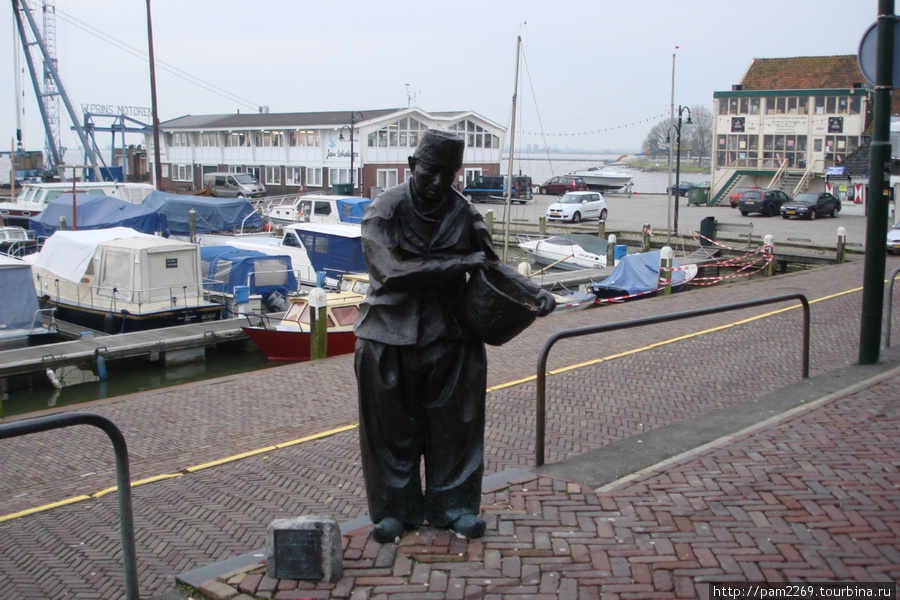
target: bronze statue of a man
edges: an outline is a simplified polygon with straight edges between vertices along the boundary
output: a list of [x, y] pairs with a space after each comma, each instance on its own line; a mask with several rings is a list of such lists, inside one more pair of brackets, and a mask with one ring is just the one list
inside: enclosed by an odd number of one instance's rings
[[[394, 542], [403, 532], [427, 522], [472, 538], [483, 535], [486, 523], [479, 517], [483, 463], [486, 380], [486, 358], [484, 344], [467, 324], [464, 295], [469, 273], [500, 263], [480, 213], [452, 186], [462, 165], [465, 142], [461, 136], [430, 129], [423, 134], [409, 163], [413, 175], [409, 181], [383, 192], [368, 207], [362, 222], [362, 246], [372, 287], [357, 320], [355, 364], [359, 396], [361, 456], [374, 538], [381, 543]], [[555, 305], [553, 296], [525, 278], [512, 273], [529, 292], [540, 315], [549, 313]], [[420, 463], [425, 458], [425, 490], [420, 482]]]

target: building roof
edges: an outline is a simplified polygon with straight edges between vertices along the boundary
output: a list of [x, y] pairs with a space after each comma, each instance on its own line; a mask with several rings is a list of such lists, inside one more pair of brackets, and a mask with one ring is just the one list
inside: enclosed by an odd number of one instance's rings
[[854, 84], [865, 84], [866, 80], [859, 69], [857, 55], [839, 55], [837, 56], [815, 56], [780, 58], [760, 58], [754, 59], [741, 82], [742, 90], [789, 90], [854, 88]]
[[[187, 115], [163, 122], [159, 125], [167, 130], [182, 129], [225, 129], [268, 128], [325, 127], [349, 124], [351, 111], [332, 111], [326, 112], [291, 113], [243, 113], [208, 115]], [[393, 108], [363, 111], [363, 121], [376, 120], [404, 109]]]

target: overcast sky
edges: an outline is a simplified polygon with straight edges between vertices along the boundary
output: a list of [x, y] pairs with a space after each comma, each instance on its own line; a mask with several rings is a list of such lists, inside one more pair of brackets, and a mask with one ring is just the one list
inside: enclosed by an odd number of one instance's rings
[[[159, 113], [162, 121], [185, 115], [250, 112], [267, 105], [271, 112], [350, 111], [417, 106], [427, 111], [471, 110], [503, 126], [510, 125], [517, 34], [523, 39], [516, 146], [546, 142], [561, 149], [637, 149], [654, 123], [669, 114], [674, 66], [674, 105], [712, 106], [713, 94], [737, 84], [754, 58], [857, 54], [861, 36], [876, 19], [877, 0], [686, 0], [617, 0], [455, 0], [444, 3], [431, 0], [256, 0], [151, 0]], [[146, 0], [56, 0], [57, 54], [61, 76], [79, 115], [83, 104], [150, 107]], [[12, 5], [8, 3], [0, 16], [6, 47], [0, 67], [0, 113], [8, 150], [16, 134]], [[24, 147], [42, 150], [44, 133], [32, 86], [23, 60]], [[61, 103], [64, 146], [78, 146]], [[98, 141], [108, 144], [108, 133]]]

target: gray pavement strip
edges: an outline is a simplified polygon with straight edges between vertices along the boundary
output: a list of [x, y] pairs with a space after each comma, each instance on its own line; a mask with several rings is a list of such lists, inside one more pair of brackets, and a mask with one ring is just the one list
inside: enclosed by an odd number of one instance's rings
[[546, 465], [536, 469], [536, 473], [559, 478], [595, 488], [603, 487], [619, 479], [646, 469], [679, 455], [701, 447], [799, 407], [832, 395], [844, 395], [852, 392], [854, 388], [866, 385], [872, 380], [900, 370], [900, 347], [882, 349], [881, 361], [874, 365], [854, 365], [821, 374], [777, 390], [765, 396], [707, 413], [686, 421], [678, 422], [618, 441], [558, 463]]

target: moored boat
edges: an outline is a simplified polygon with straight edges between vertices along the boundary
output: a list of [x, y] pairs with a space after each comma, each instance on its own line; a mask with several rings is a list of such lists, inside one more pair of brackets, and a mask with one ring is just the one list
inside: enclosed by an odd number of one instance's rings
[[519, 242], [519, 248], [531, 256], [537, 263], [565, 270], [574, 270], [590, 268], [601, 268], [607, 266], [606, 249], [607, 242], [597, 237], [584, 234], [569, 234], [540, 239], [523, 240]]
[[45, 243], [40, 252], [25, 257], [32, 267], [34, 286], [42, 308], [56, 308], [56, 318], [110, 334], [151, 329], [220, 318], [224, 305], [206, 300], [202, 284], [200, 250], [199, 245], [139, 233], [131, 229], [119, 228], [82, 231], [57, 231]]
[[[599, 303], [614, 303], [638, 298], [655, 296], [661, 288], [660, 273], [661, 250], [626, 255], [620, 259], [610, 276], [599, 282], [590, 285], [589, 290], [595, 294]], [[680, 266], [673, 261], [671, 284], [673, 292], [682, 290], [688, 282], [697, 275], [698, 269], [696, 263]]]
[[613, 190], [622, 188], [629, 184], [632, 179], [631, 175], [607, 167], [599, 166], [581, 170], [569, 173], [574, 176], [581, 177], [585, 182], [589, 189], [603, 190]]
[[[246, 326], [241, 328], [254, 343], [272, 361], [310, 361], [311, 349], [310, 316], [313, 309], [310, 305], [308, 296], [290, 298], [290, 307], [278, 324], [272, 325], [263, 320], [259, 326]], [[358, 316], [360, 303], [364, 300], [368, 284], [368, 276], [363, 273], [341, 279], [341, 291], [326, 294], [327, 329], [327, 346], [326, 355], [330, 357], [350, 353], [355, 349], [356, 338], [354, 327]]]
[[[3, 290], [3, 302], [0, 302], [0, 350], [7, 350], [37, 345], [54, 341], [57, 333], [55, 327], [43, 325], [43, 317], [35, 291], [31, 268], [27, 262], [5, 254], [0, 254], [0, 286]], [[51, 310], [48, 316], [52, 316]]]
[[83, 194], [112, 196], [133, 204], [139, 204], [150, 194], [155, 190], [154, 186], [145, 183], [101, 182], [92, 182], [79, 181], [75, 182], [41, 183], [26, 183], [15, 200], [11, 202], [0, 202], [0, 217], [9, 224], [28, 226], [29, 218], [37, 217], [45, 208], [48, 203], [62, 194], [75, 192], [79, 194]]

